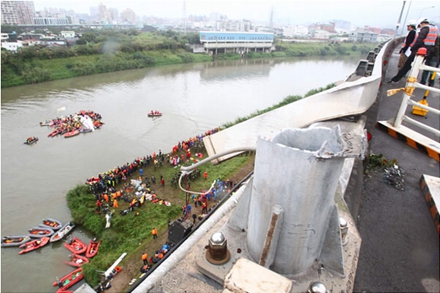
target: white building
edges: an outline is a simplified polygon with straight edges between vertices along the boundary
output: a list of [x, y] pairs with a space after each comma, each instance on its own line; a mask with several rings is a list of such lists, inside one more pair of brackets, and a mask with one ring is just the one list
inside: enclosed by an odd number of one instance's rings
[[324, 30], [318, 30], [320, 29], [316, 30], [315, 30], [313, 34], [313, 38], [315, 39], [326, 40], [330, 38], [330, 33], [328, 31]]
[[368, 43], [373, 42], [373, 43], [377, 42], [378, 36], [376, 33], [368, 31], [355, 31], [350, 34], [350, 41], [355, 42], [364, 43]]
[[9, 35], [6, 33], [1, 33], [1, 42], [7, 41], [9, 39]]
[[307, 27], [299, 25], [300, 26], [294, 26], [284, 27], [283, 30], [282, 34], [287, 37], [294, 37], [299, 36], [303, 37], [308, 35], [309, 31]]
[[23, 46], [22, 42], [1, 42], [1, 47], [6, 49], [10, 51], [17, 52], [17, 50]]
[[73, 31], [61, 31], [60, 33], [60, 37], [67, 39], [73, 39], [75, 36], [75, 32]]
[[216, 26], [216, 31], [232, 31], [236, 32], [241, 31], [250, 31], [252, 28], [252, 22], [247, 20], [236, 21], [232, 20], [217, 20], [216, 23], [215, 28]]

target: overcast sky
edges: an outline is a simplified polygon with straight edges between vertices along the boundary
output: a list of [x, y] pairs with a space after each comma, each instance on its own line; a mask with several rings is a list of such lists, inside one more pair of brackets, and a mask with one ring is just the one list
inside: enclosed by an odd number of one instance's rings
[[89, 7], [103, 4], [108, 8], [117, 8], [120, 13], [127, 8], [133, 9], [137, 15], [177, 18], [183, 18], [184, 12], [184, 2], [186, 6], [186, 15], [204, 15], [209, 16], [211, 12], [217, 12], [227, 15], [229, 19], [237, 20], [241, 19], [269, 21], [272, 7], [274, 23], [281, 21], [292, 25], [307, 24], [314, 22], [323, 22], [335, 19], [348, 21], [360, 26], [366, 25], [395, 28], [405, 1], [405, 6], [400, 23], [422, 17], [426, 17], [440, 24], [440, 1], [415, 0], [411, 1], [391, 0], [380, 1], [376, 0], [353, 0], [349, 1], [343, 0], [221, 0], [103, 0], [34, 0], [36, 10], [42, 10], [46, 7], [51, 7], [71, 9], [78, 13], [90, 13]]

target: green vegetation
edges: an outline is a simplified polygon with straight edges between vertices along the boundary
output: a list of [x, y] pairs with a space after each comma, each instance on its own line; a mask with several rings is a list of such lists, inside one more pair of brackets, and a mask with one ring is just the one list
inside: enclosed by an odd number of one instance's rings
[[[152, 242], [151, 231], [155, 226], [159, 233], [165, 233], [168, 219], [175, 220], [182, 215], [182, 206], [186, 204], [186, 194], [176, 186], [171, 186], [170, 181], [179, 170], [166, 163], [155, 170], [152, 164], [143, 167], [144, 173], [150, 177], [154, 175], [158, 179], [162, 174], [166, 180], [165, 187], [160, 187], [160, 183], [152, 184], [152, 189], [158, 197], [171, 202], [171, 206], [155, 204], [148, 201], [140, 207], [136, 207], [134, 211], [124, 215], [119, 214], [120, 210], [128, 209], [129, 203], [123, 201], [119, 201], [119, 208], [111, 208], [113, 212], [110, 229], [105, 229], [105, 215], [96, 213], [96, 200], [87, 185], [79, 185], [67, 193], [67, 201], [74, 223], [82, 226], [102, 241], [98, 254], [87, 265], [83, 266], [87, 283], [95, 287], [100, 281], [100, 275], [96, 271], [104, 271], [109, 268], [116, 259], [124, 252], [129, 252], [132, 256], [145, 251], [145, 247]], [[201, 172], [208, 172], [208, 179], [198, 178], [191, 182], [191, 190], [198, 191], [209, 189], [214, 179], [219, 178], [229, 178], [240, 170], [244, 165], [253, 160], [253, 156], [242, 155], [231, 159], [219, 165], [206, 164], [200, 167]], [[130, 178], [137, 179], [140, 173], [135, 171]], [[130, 202], [134, 195], [134, 191], [130, 191]], [[122, 184], [115, 189], [119, 190], [123, 188]], [[154, 250], [148, 252], [151, 256]]]
[[376, 154], [370, 154], [368, 158], [368, 161], [367, 170], [375, 170], [393, 166], [397, 164], [397, 160], [395, 159], [391, 160], [391, 161], [385, 158], [384, 158], [382, 154], [374, 155]]
[[[15, 54], [2, 48], [1, 53], [1, 88], [27, 84], [116, 71], [174, 64], [204, 62], [215, 60], [233, 60], [242, 58], [240, 54], [227, 53], [214, 55], [200, 54], [194, 54], [188, 44], [199, 44], [199, 33], [180, 34], [172, 31], [165, 31], [141, 32], [133, 29], [129, 30], [121, 30], [105, 29], [100, 31], [90, 30], [83, 32], [76, 44], [65, 47], [48, 47], [38, 46], [24, 47]], [[331, 41], [330, 43], [282, 43], [276, 41], [276, 51], [271, 53], [253, 52], [245, 54], [245, 58], [301, 57], [308, 56], [349, 55], [353, 53], [361, 55], [365, 55], [374, 48], [375, 44], [354, 45], [350, 43], [339, 43]], [[2, 32], [10, 32], [17, 27], [2, 27]]]
[[376, 44], [368, 44], [354, 45], [351, 43], [341, 43], [332, 41], [329, 43], [282, 43], [276, 44], [276, 51], [277, 57], [300, 57], [320, 55], [320, 56], [341, 55], [349, 55], [353, 53], [356, 54], [365, 55], [376, 47]]

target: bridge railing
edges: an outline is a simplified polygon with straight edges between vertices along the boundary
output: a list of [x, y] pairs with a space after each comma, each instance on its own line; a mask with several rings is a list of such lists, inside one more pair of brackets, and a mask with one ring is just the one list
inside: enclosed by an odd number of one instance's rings
[[398, 91], [403, 91], [403, 98], [395, 119], [393, 125], [394, 127], [399, 128], [404, 120], [409, 123], [415, 125], [432, 133], [439, 137], [440, 137], [440, 131], [437, 129], [415, 120], [406, 115], [405, 114], [408, 105], [412, 105], [426, 110], [436, 114], [440, 116], [440, 111], [432, 107], [410, 100], [415, 88], [418, 88], [428, 90], [436, 93], [440, 93], [440, 89], [424, 85], [417, 82], [417, 77], [419, 74], [420, 70], [426, 70], [434, 72], [440, 72], [440, 69], [423, 64], [424, 58], [426, 54], [426, 48], [420, 48], [416, 56], [406, 84], [404, 88], [396, 89], [388, 91], [388, 95], [392, 95]]
[[440, 71], [438, 68], [433, 67], [423, 64], [424, 57], [426, 54], [426, 50], [419, 50], [412, 64], [412, 68], [406, 81], [405, 87], [387, 90], [387, 95], [390, 96], [402, 91], [403, 93], [402, 101], [399, 106], [397, 113], [393, 118], [386, 121], [378, 121], [376, 125], [379, 129], [383, 130], [395, 138], [398, 139], [412, 147], [425, 153], [436, 161], [440, 162], [440, 145], [439, 141], [440, 133], [438, 126], [434, 123], [439, 119], [429, 119], [424, 122], [420, 119], [411, 118], [407, 114], [406, 116], [408, 105], [413, 105], [413, 110], [411, 114], [425, 116], [428, 111], [435, 115], [440, 115], [440, 112], [438, 108], [429, 107], [426, 101], [427, 92], [423, 99], [417, 102], [411, 99], [416, 88], [423, 89], [435, 93], [434, 97], [438, 97], [440, 89], [424, 85], [417, 82], [417, 78], [421, 69], [436, 73]]

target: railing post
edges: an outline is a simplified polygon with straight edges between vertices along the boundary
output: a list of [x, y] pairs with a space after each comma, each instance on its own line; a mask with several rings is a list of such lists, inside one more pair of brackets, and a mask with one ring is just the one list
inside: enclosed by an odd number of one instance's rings
[[408, 100], [410, 99], [413, 92], [415, 88], [413, 83], [417, 82], [417, 78], [419, 73], [419, 68], [423, 61], [427, 51], [426, 48], [420, 48], [417, 53], [415, 58], [412, 64], [411, 70], [407, 79], [407, 84], [406, 82], [403, 98], [401, 104], [394, 122], [394, 127], [399, 128], [401, 124], [407, 108], [408, 104]]

